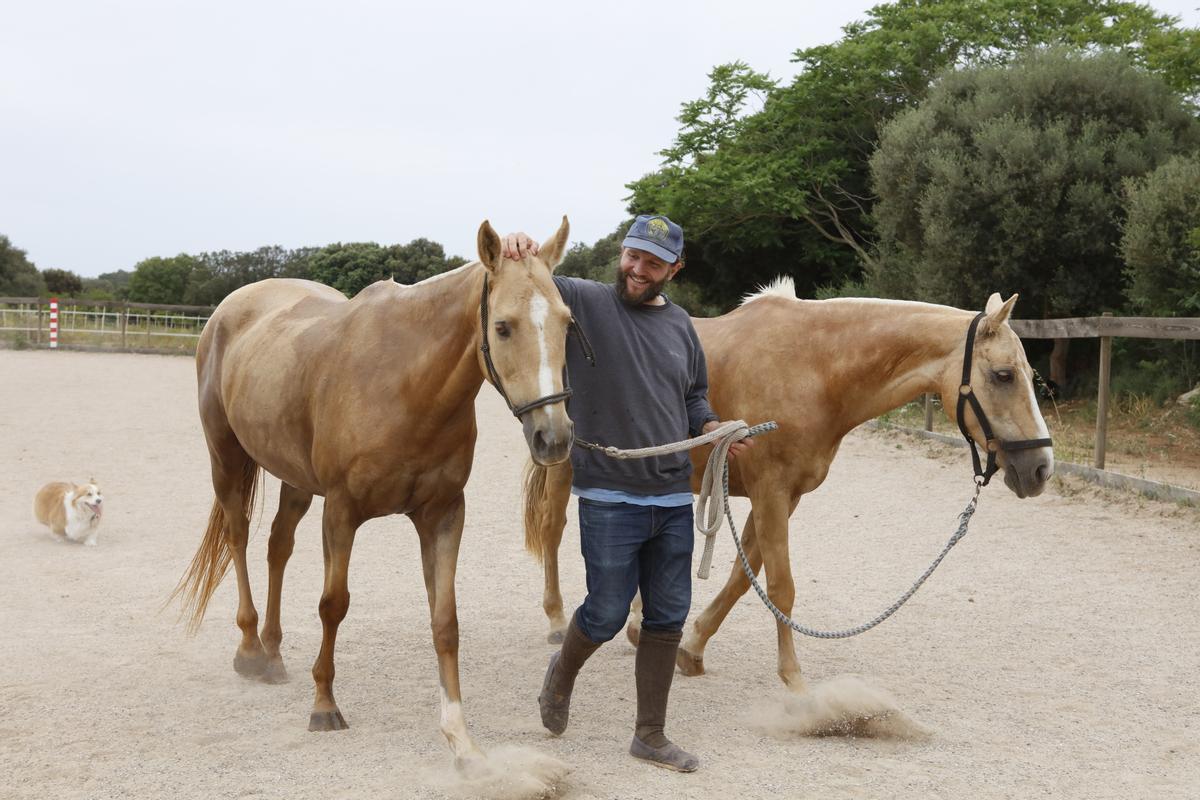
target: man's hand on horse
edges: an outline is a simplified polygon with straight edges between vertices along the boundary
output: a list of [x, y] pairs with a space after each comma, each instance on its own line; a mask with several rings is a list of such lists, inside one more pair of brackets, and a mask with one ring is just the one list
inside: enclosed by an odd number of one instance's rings
[[[732, 460], [749, 449], [754, 446], [755, 442], [752, 438], [747, 437], [733, 443], [728, 450], [728, 458]], [[713, 420], [706, 423], [702, 426], [701, 433], [707, 433], [726, 423], [722, 421]]]
[[523, 260], [526, 256], [536, 255], [539, 250], [539, 244], [523, 232], [515, 232], [507, 235], [503, 238], [502, 253], [503, 257], [512, 260]]

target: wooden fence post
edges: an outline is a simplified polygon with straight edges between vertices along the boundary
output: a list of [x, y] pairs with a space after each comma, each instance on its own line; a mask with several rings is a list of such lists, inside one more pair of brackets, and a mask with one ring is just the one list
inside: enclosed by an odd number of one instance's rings
[[[1099, 386], [1098, 391], [1094, 465], [1098, 469], [1104, 469], [1105, 463], [1108, 408], [1109, 407], [1111, 364], [1112, 336], [1100, 336], [1100, 343]], [[1112, 312], [1104, 312], [1103, 317], [1112, 317]]]
[[122, 350], [128, 350], [127, 337], [128, 311], [128, 300], [122, 301], [121, 316], [121, 346]]
[[42, 298], [38, 297], [36, 308], [37, 324], [36, 344], [40, 345], [42, 340], [42, 325], [43, 321], [42, 314]]
[[924, 400], [925, 426], [925, 431], [932, 431], [933, 415], [932, 393], [924, 393]]

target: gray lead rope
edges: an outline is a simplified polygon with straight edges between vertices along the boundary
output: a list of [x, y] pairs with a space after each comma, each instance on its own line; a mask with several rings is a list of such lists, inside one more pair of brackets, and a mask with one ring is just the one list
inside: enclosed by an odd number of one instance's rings
[[[716, 532], [720, 525], [720, 514], [724, 511], [744, 573], [762, 601], [780, 623], [803, 635], [825, 639], [841, 639], [853, 637], [875, 627], [890, 617], [909, 600], [940, 564], [949, 551], [966, 534], [970, 520], [976, 511], [982, 483], [977, 476], [974, 495], [959, 517], [959, 526], [934, 561], [904, 594], [874, 618], [855, 627], [834, 631], [820, 631], [795, 622], [772, 603], [759, 583], [744, 551], [728, 504], [729, 492], [727, 453], [732, 443], [746, 437], [777, 429], [776, 423], [768, 422], [749, 428], [741, 420], [727, 423], [703, 436], [677, 443], [633, 450], [622, 450], [576, 439], [577, 444], [619, 459], [641, 458], [689, 449], [719, 440], [709, 458], [702, 483], [702, 490], [697, 503], [697, 529], [706, 535], [706, 542], [697, 577], [708, 578]], [[717, 471], [721, 474], [723, 492], [719, 504], [707, 506], [712, 494], [711, 485]]]
[[[982, 484], [976, 480], [975, 494], [959, 517], [959, 526], [935, 560], [906, 592], [890, 606], [870, 621], [848, 629], [833, 631], [823, 631], [807, 627], [791, 619], [773, 604], [757, 580], [742, 547], [730, 513], [726, 511], [742, 567], [755, 591], [777, 620], [799, 633], [810, 637], [826, 639], [844, 639], [860, 634], [878, 625], [895, 613], [901, 606], [907, 602], [939, 565], [950, 550], [966, 533], [969, 522], [975, 512]], [[728, 493], [727, 474], [724, 481], [724, 490]]]

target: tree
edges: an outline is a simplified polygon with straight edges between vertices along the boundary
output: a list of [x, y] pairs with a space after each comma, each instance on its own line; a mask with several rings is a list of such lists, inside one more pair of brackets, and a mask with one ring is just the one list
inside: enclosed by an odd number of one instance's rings
[[190, 276], [198, 265], [197, 259], [187, 254], [180, 254], [172, 258], [154, 257], [143, 260], [135, 266], [129, 285], [128, 299], [137, 302], [172, 304], [184, 304]]
[[46, 290], [42, 276], [34, 264], [27, 259], [25, 251], [13, 246], [7, 236], [0, 235], [0, 296], [31, 297], [43, 295]]
[[100, 300], [127, 300], [129, 284], [133, 273], [127, 270], [117, 270], [112, 272], [103, 273], [96, 277], [83, 279], [83, 290], [85, 298]]
[[196, 267], [189, 276], [185, 302], [194, 305], [217, 305], [229, 294], [244, 285], [269, 278], [288, 277], [308, 278], [308, 262], [315, 249], [307, 248], [288, 250], [278, 246], [266, 246], [247, 252], [216, 251], [203, 253], [196, 257]]
[[467, 260], [456, 257], [446, 257], [442, 245], [421, 237], [405, 245], [393, 245], [385, 247], [373, 242], [330, 245], [314, 253], [308, 263], [311, 278], [331, 286], [352, 297], [368, 285], [380, 280], [393, 279], [400, 283], [411, 284], [464, 264]]
[[[801, 295], [813, 293], [816, 287], [854, 280], [875, 259], [869, 165], [880, 125], [923, 99], [935, 77], [948, 67], [1003, 64], [1032, 45], [1062, 44], [1084, 48], [1114, 48], [1131, 62], [1162, 75], [1173, 88], [1194, 98], [1200, 85], [1200, 31], [1175, 27], [1178, 20], [1136, 3], [1107, 0], [904, 0], [871, 8], [865, 21], [846, 25], [840, 41], [795, 52], [802, 71], [789, 86], [767, 88], [765, 79], [739, 63], [713, 71], [708, 96], [697, 103], [711, 114], [695, 114], [696, 103], [685, 105], [675, 146], [663, 150], [663, 168], [632, 183], [631, 212], [656, 211], [679, 221], [695, 244], [691, 264], [726, 304], [748, 288], [782, 273], [791, 274]], [[755, 92], [765, 92], [763, 110], [744, 116]]]
[[583, 278], [607, 283], [614, 280], [621, 252], [621, 243], [632, 219], [623, 222], [611, 233], [599, 239], [591, 246], [578, 242], [570, 248], [555, 271], [556, 275]]
[[83, 282], [81, 277], [72, 271], [51, 268], [42, 271], [42, 275], [48, 294], [64, 297], [79, 298], [83, 292]]
[[[881, 294], [976, 308], [993, 291], [1021, 293], [1024, 316], [1090, 316], [1123, 305], [1122, 264], [1117, 246], [1123, 214], [1122, 185], [1126, 179], [1144, 175], [1173, 156], [1200, 148], [1200, 122], [1162, 79], [1134, 67], [1119, 53], [1088, 55], [1061, 49], [1031, 51], [1011, 66], [968, 68], [944, 75], [921, 105], [900, 115], [883, 129], [878, 149], [871, 162], [880, 258], [867, 269], [868, 284]], [[1064, 339], [1057, 359], [1052, 358], [1052, 379], [1063, 385]]]
[[1137, 310], [1153, 315], [1200, 316], [1200, 154], [1187, 158], [1172, 159], [1144, 178], [1127, 180], [1126, 185], [1128, 212], [1121, 241], [1121, 252], [1125, 260], [1129, 299]]
[[424, 238], [418, 238], [405, 245], [392, 245], [387, 250], [385, 265], [386, 275], [380, 275], [378, 279], [390, 277], [398, 282], [408, 284], [416, 283], [467, 263], [467, 260], [459, 257], [447, 257], [441, 244]]

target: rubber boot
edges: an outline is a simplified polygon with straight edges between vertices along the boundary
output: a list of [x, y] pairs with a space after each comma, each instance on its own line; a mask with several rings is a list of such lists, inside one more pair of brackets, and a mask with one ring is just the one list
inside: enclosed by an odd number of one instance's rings
[[570, 700], [575, 680], [581, 667], [600, 645], [587, 638], [579, 628], [574, 615], [567, 629], [561, 650], [552, 655], [538, 700], [543, 726], [554, 735], [561, 735], [568, 725]]
[[653, 765], [681, 772], [694, 772], [699, 766], [699, 759], [671, 742], [664, 734], [667, 704], [675, 669], [677, 648], [683, 633], [652, 631], [642, 628], [636, 656], [637, 718], [635, 733], [630, 749], [630, 754]]

